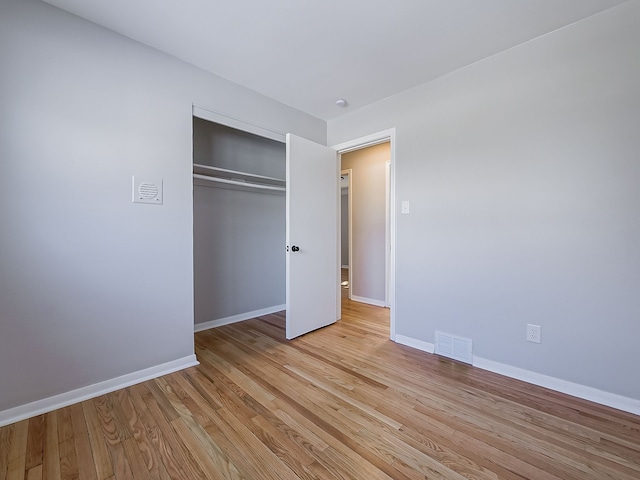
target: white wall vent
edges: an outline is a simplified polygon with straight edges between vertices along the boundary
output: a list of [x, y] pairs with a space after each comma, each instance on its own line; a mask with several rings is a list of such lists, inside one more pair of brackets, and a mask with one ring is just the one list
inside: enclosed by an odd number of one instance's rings
[[132, 202], [137, 203], [155, 204], [162, 205], [163, 203], [163, 179], [147, 179], [149, 178], [141, 179], [134, 176], [132, 178]]
[[472, 345], [472, 340], [470, 339], [438, 331], [435, 331], [435, 353], [439, 355], [454, 359], [469, 364], [473, 364]]

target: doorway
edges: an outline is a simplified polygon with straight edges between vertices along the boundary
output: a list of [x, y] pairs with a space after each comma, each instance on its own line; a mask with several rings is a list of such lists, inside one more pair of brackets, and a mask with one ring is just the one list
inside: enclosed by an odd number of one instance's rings
[[[343, 252], [340, 263], [342, 274], [340, 279], [343, 303], [354, 301], [388, 309], [390, 339], [395, 340], [395, 317], [394, 313], [395, 293], [395, 246], [393, 241], [395, 237], [394, 190], [394, 150], [395, 130], [392, 129], [331, 147], [338, 151], [341, 167], [341, 201], [347, 204], [347, 222], [342, 218], [340, 245], [346, 242], [348, 246], [347, 261]], [[340, 209], [343, 218], [344, 210]]]
[[[387, 233], [389, 229], [387, 201], [388, 183], [388, 164], [390, 148], [389, 141], [341, 154], [341, 166], [343, 174], [348, 180], [346, 195], [341, 195], [342, 201], [347, 203], [347, 232], [343, 231], [343, 243], [347, 244], [348, 252], [346, 265], [343, 257], [343, 266], [349, 270], [349, 299], [377, 306], [388, 307], [388, 277], [387, 261], [389, 254], [387, 243], [389, 239]], [[344, 243], [345, 232], [349, 240]], [[343, 217], [342, 222], [343, 228], [345, 223]]]

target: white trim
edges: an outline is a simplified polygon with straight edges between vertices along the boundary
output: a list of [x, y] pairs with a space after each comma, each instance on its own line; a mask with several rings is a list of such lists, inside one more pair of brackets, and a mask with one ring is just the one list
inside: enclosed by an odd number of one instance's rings
[[285, 143], [285, 134], [273, 131], [261, 126], [215, 112], [193, 105], [192, 108], [192, 115], [198, 118], [233, 128], [259, 136]]
[[4, 426], [74, 404], [136, 384], [194, 366], [199, 365], [195, 355], [189, 355], [182, 358], [134, 372], [118, 377], [57, 395], [5, 410], [0, 412], [0, 427]]
[[[473, 366], [491, 372], [563, 393], [586, 400], [634, 414], [640, 415], [640, 400], [635, 399], [604, 391], [591, 387], [556, 378], [475, 356], [473, 360]], [[435, 349], [435, 344], [396, 334], [396, 342], [434, 355]]]
[[349, 265], [342, 265], [341, 268], [344, 269], [349, 269]]
[[640, 400], [633, 399], [587, 386], [552, 377], [479, 357], [474, 358], [473, 366], [512, 378], [553, 390], [586, 400], [638, 415], [640, 415]]
[[341, 154], [342, 154], [383, 143], [390, 140], [395, 137], [395, 128], [390, 129], [368, 135], [332, 146], [336, 150]]
[[389, 292], [390, 280], [390, 274], [391, 266], [390, 268], [391, 248], [391, 227], [390, 229], [391, 221], [391, 190], [390, 186], [391, 176], [391, 160], [385, 162], [385, 306], [390, 308]]
[[[353, 269], [349, 269], [353, 262], [353, 228], [352, 224], [353, 210], [353, 169], [341, 169], [341, 175], [348, 174], [348, 185], [347, 189], [348, 193], [347, 202], [347, 218], [348, 240], [348, 264], [346, 268], [348, 269], [348, 281], [349, 289], [347, 293], [348, 300], [352, 300], [353, 284]], [[340, 158], [340, 169], [341, 167], [341, 156]], [[342, 213], [342, 209], [340, 209], [340, 216]], [[342, 224], [340, 220], [340, 228]], [[340, 249], [342, 246], [340, 242]], [[341, 283], [341, 276], [340, 278], [340, 285]]]
[[435, 344], [426, 342], [423, 341], [397, 334], [396, 337], [395, 342], [404, 345], [423, 351], [427, 353], [433, 354], [435, 350]]
[[[384, 300], [380, 300], [363, 297], [358, 296], [354, 295], [351, 295], [351, 300], [354, 301], [368, 304], [381, 307], [387, 307], [387, 306]], [[350, 286], [350, 292], [351, 290], [351, 284]]]
[[199, 332], [205, 330], [235, 323], [278, 312], [282, 311], [286, 309], [286, 305], [279, 305], [240, 314], [200, 323], [194, 324], [194, 332]]
[[386, 130], [345, 142], [332, 146], [340, 154], [389, 141], [390, 145], [390, 228], [390, 263], [388, 298], [388, 305], [384, 305], [390, 307], [390, 339], [396, 342], [396, 315], [395, 311], [396, 299], [396, 153], [396, 128]]
[[[335, 314], [336, 322], [342, 318], [342, 277], [341, 267], [342, 259], [342, 227], [341, 222], [342, 202], [341, 179], [341, 160], [339, 155], [334, 149], [334, 159], [336, 171], [337, 192], [335, 216], [336, 224], [336, 231], [337, 235], [336, 240], [336, 256], [335, 261], [336, 267], [336, 312]], [[351, 181], [350, 176], [348, 181]]]

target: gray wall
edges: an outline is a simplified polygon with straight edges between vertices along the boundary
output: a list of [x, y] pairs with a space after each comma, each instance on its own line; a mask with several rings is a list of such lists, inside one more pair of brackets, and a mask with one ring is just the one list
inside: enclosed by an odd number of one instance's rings
[[[402, 200], [411, 200], [411, 215], [397, 215], [397, 334], [433, 343], [435, 329], [472, 338], [476, 356], [640, 400], [637, 364], [637, 342], [640, 337], [640, 274], [640, 76], [640, 3], [630, 2], [333, 121], [327, 126], [330, 145], [396, 126], [397, 207]], [[525, 342], [525, 327], [528, 322], [542, 325], [541, 345]]]
[[357, 150], [341, 155], [341, 169], [352, 169], [352, 216], [352, 249], [351, 294], [361, 298], [385, 303], [385, 282], [386, 196], [386, 163], [390, 158], [390, 143], [385, 143]]
[[[202, 323], [285, 304], [285, 195], [242, 190], [235, 188], [220, 188], [219, 183], [194, 184], [194, 309], [195, 323]], [[193, 152], [194, 162], [202, 164], [285, 179], [285, 144], [194, 118], [194, 131]]]
[[[283, 133], [289, 131], [322, 143], [327, 140], [325, 123], [43, 3], [30, 0], [4, 0], [0, 7], [0, 340], [0, 411], [188, 356], [193, 353], [192, 104]], [[132, 174], [164, 178], [164, 206], [131, 204], [131, 178]]]
[[277, 178], [285, 180], [285, 143], [269, 139], [194, 117], [193, 122], [193, 161], [196, 163]]

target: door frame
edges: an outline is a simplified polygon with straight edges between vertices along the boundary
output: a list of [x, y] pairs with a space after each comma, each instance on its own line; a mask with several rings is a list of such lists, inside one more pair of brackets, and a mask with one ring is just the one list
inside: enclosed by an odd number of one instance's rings
[[[352, 169], [341, 169], [341, 175], [348, 175], [347, 198], [347, 212], [348, 220], [347, 218], [348, 242], [348, 258], [347, 258], [349, 270], [348, 275], [348, 299], [351, 301], [353, 280], [352, 275], [353, 254], [352, 253], [353, 248], [352, 237], [352, 230], [353, 212], [352, 207], [353, 203], [352, 200], [353, 196], [352, 187], [352, 176], [353, 174]], [[342, 221], [339, 224], [340, 232], [339, 230], [340, 242], [342, 239]], [[341, 194], [341, 201], [342, 199], [342, 192]], [[343, 263], [341, 258], [341, 263]]]
[[[390, 142], [389, 177], [388, 186], [389, 184], [388, 204], [390, 225], [387, 229], [388, 239], [387, 250], [389, 270], [387, 277], [389, 283], [388, 288], [388, 305], [390, 309], [390, 339], [395, 342], [396, 336], [396, 320], [395, 316], [396, 294], [395, 282], [396, 274], [396, 202], [395, 198], [396, 184], [396, 162], [395, 160], [396, 128], [389, 129], [330, 146], [339, 154], [340, 171], [341, 169], [341, 154], [386, 142]], [[350, 263], [350, 276], [351, 274], [351, 261]]]

